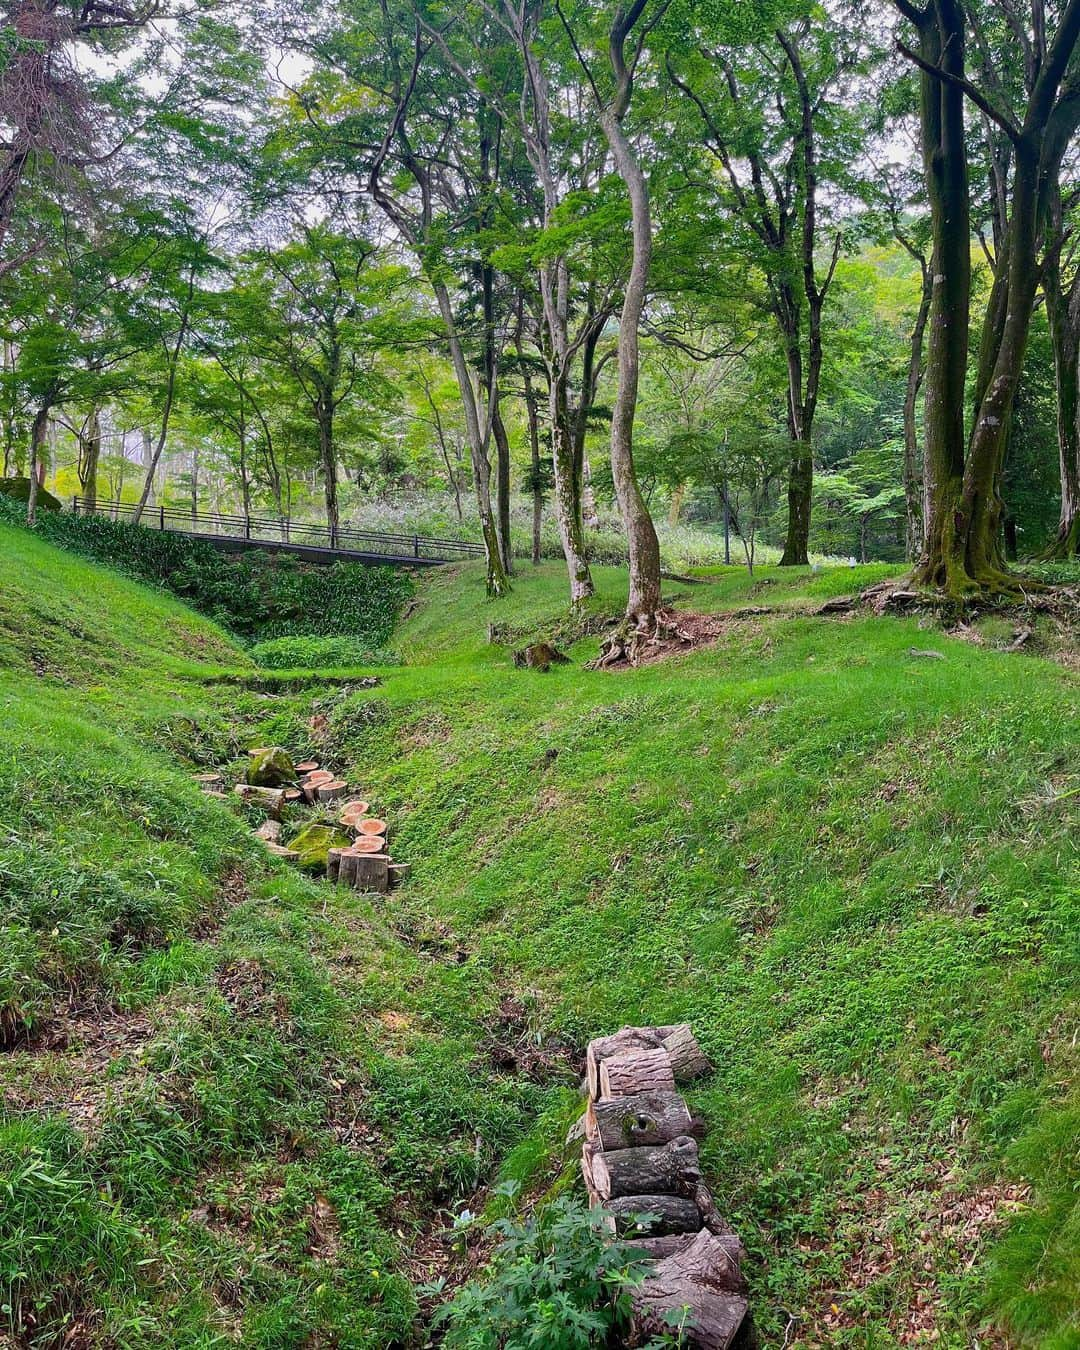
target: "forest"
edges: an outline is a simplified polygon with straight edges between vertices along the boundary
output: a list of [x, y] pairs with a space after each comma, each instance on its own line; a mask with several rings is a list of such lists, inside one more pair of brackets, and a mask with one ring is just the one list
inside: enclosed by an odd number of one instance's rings
[[0, 1348], [15, 1350], [322, 1350], [886, 1350], [1080, 1350], [1080, 707], [1080, 0], [0, 0]]

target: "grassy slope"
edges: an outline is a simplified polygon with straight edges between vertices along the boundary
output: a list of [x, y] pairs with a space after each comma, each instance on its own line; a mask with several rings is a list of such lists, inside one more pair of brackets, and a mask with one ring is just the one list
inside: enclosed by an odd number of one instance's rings
[[[719, 1069], [697, 1098], [714, 1127], [705, 1156], [724, 1203], [760, 1258], [755, 1289], [769, 1342], [779, 1344], [790, 1311], [795, 1344], [891, 1344], [935, 1328], [944, 1344], [968, 1344], [971, 1326], [1008, 1323], [1026, 1341], [1060, 1347], [1080, 1344], [1076, 1050], [1079, 905], [1076, 865], [1077, 750], [1075, 681], [1053, 664], [973, 647], [899, 620], [821, 620], [789, 613], [738, 623], [716, 649], [629, 674], [603, 676], [568, 667], [544, 676], [512, 670], [506, 652], [482, 645], [484, 621], [496, 617], [540, 629], [561, 611], [563, 580], [555, 567], [521, 581], [517, 601], [496, 610], [443, 574], [399, 641], [421, 665], [387, 685], [400, 733], [378, 782], [409, 818], [401, 847], [419, 863], [406, 903], [450, 921], [483, 961], [517, 984], [542, 989], [548, 1024], [581, 1042], [622, 1022], [693, 1021]], [[773, 572], [760, 587], [732, 573], [694, 591], [686, 603], [708, 610], [761, 602], [795, 610], [882, 574], [866, 568], [798, 578]], [[982, 1255], [1011, 1210], [1022, 1211], [990, 1263]], [[601, 607], [617, 603], [618, 578], [603, 573]], [[939, 650], [944, 660], [909, 655], [910, 648]]]
[[[341, 701], [339, 686], [282, 677], [282, 693], [244, 687], [250, 664], [221, 631], [172, 600], [0, 525], [0, 890], [4, 941], [0, 953], [0, 1194], [0, 1340], [20, 1345], [210, 1346], [233, 1340], [273, 1349], [319, 1343], [380, 1347], [410, 1336], [417, 1305], [404, 1257], [440, 1199], [474, 1182], [534, 1116], [539, 1100], [527, 1084], [488, 1085], [465, 1071], [475, 1044], [442, 1035], [416, 1057], [427, 1065], [421, 1083], [412, 1082], [378, 1013], [405, 986], [425, 986], [435, 1007], [445, 969], [451, 1004], [458, 1001], [458, 969], [423, 959], [361, 901], [272, 866], [233, 811], [200, 795], [188, 776], [199, 763], [243, 765], [245, 746], [271, 738], [303, 745], [313, 697]], [[473, 1121], [487, 1142], [475, 1148]]]
[[[561, 1174], [560, 1138], [577, 1105], [571, 1089], [492, 1068], [491, 1041], [508, 1039], [524, 1064], [537, 1037], [557, 1033], [574, 1044], [621, 1022], [691, 1018], [719, 1068], [695, 1095], [713, 1125], [706, 1160], [719, 1197], [752, 1246], [755, 1300], [767, 1345], [804, 1345], [893, 1345], [936, 1331], [939, 1345], [969, 1345], [976, 1325], [1006, 1325], [1026, 1345], [1077, 1346], [1075, 1025], [1078, 910], [1067, 791], [1075, 782], [1075, 686], [1057, 666], [973, 648], [892, 620], [815, 620], [796, 612], [881, 572], [770, 576], [761, 588], [727, 573], [686, 597], [698, 609], [769, 603], [781, 612], [735, 623], [715, 649], [627, 675], [519, 672], [483, 635], [492, 620], [528, 633], [560, 623], [565, 585], [557, 567], [523, 578], [511, 602], [487, 605], [474, 573], [440, 573], [398, 640], [412, 663], [374, 692], [282, 680], [274, 693], [244, 686], [244, 660], [219, 631], [170, 602], [5, 529], [0, 532], [0, 646], [6, 738], [0, 765], [0, 883], [13, 898], [0, 994], [10, 1017], [69, 1018], [87, 1005], [135, 1032], [74, 1132], [45, 1119], [85, 1077], [88, 1035], [77, 1016], [70, 1050], [19, 1050], [7, 1056], [0, 1166], [19, 1203], [0, 1217], [0, 1272], [28, 1317], [56, 1330], [67, 1316], [130, 1345], [210, 1344], [222, 1332], [252, 1345], [390, 1345], [412, 1320], [408, 1249], [430, 1250], [423, 1222], [503, 1167], [541, 1190]], [[304, 745], [311, 711], [324, 715], [320, 746], [388, 811], [412, 880], [381, 908], [266, 867], [231, 813], [195, 794], [180, 763], [227, 763], [257, 739]], [[618, 608], [619, 576], [603, 571], [597, 610]], [[47, 604], [58, 623], [44, 634], [29, 614]], [[940, 649], [945, 660], [908, 656], [910, 647]], [[65, 1240], [26, 1245], [31, 1228]]]

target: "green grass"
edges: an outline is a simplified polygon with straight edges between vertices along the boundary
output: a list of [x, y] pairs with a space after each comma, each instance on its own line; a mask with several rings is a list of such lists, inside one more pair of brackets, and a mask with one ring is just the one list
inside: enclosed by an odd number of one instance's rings
[[[221, 631], [165, 598], [0, 527], [0, 657], [6, 732], [0, 763], [0, 879], [8, 912], [0, 1001], [11, 1029], [62, 1024], [72, 1004], [143, 1028], [108, 1070], [88, 1122], [75, 1108], [73, 1131], [55, 1120], [86, 1051], [15, 1048], [0, 1074], [8, 1110], [0, 1135], [5, 1316], [31, 1344], [54, 1345], [78, 1322], [98, 1345], [407, 1345], [417, 1306], [411, 1280], [433, 1275], [430, 1232], [502, 1174], [534, 1198], [570, 1183], [561, 1141], [575, 1109], [573, 1047], [624, 1022], [691, 1020], [717, 1068], [693, 1095], [711, 1127], [704, 1161], [721, 1205], [748, 1242], [755, 1312], [767, 1346], [938, 1344], [959, 1349], [998, 1333], [1019, 1346], [1080, 1347], [1077, 1048], [1080, 899], [1076, 866], [1076, 678], [1048, 660], [959, 643], [913, 620], [814, 617], [813, 609], [896, 569], [719, 571], [666, 587], [681, 607], [716, 613], [766, 605], [769, 613], [730, 620], [716, 646], [629, 673], [585, 672], [604, 620], [621, 608], [625, 577], [603, 567], [585, 620], [567, 615], [563, 569], [524, 570], [509, 600], [487, 602], [475, 567], [427, 577], [419, 609], [392, 639], [406, 663], [364, 688], [358, 672], [257, 671]], [[333, 762], [393, 822], [395, 855], [412, 865], [408, 883], [380, 905], [270, 867], [233, 810], [199, 797], [188, 777], [197, 765], [239, 768], [248, 745], [273, 741]], [[554, 632], [575, 662], [545, 675], [512, 667], [511, 648]]]

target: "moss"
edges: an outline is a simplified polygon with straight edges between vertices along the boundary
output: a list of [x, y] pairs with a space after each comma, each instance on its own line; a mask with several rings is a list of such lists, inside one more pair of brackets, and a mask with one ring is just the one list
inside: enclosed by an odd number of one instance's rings
[[290, 841], [289, 847], [298, 853], [298, 865], [305, 870], [313, 872], [321, 872], [326, 870], [329, 849], [339, 847], [346, 847], [352, 842], [349, 834], [335, 826], [309, 824], [303, 828], [297, 836]]
[[253, 753], [247, 775], [247, 782], [253, 786], [278, 787], [294, 782], [297, 776], [291, 758], [285, 750], [279, 747], [270, 747]]
[[[0, 478], [0, 495], [25, 504], [29, 502], [30, 480], [26, 477], [11, 477], [9, 478]], [[61, 501], [45, 488], [39, 486], [36, 502], [37, 508], [59, 512], [62, 508]]]

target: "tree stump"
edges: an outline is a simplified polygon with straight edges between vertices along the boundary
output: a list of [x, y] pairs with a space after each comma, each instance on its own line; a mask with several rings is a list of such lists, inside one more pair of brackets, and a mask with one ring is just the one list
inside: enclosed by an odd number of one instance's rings
[[353, 855], [355, 862], [353, 884], [357, 890], [369, 893], [386, 893], [389, 889], [388, 858], [382, 854], [359, 853]]
[[269, 818], [260, 825], [256, 831], [256, 836], [267, 842], [279, 843], [282, 832], [282, 823], [278, 820]]
[[341, 857], [344, 850], [340, 848], [332, 848], [328, 850], [327, 861], [327, 879], [330, 881], [337, 881], [339, 877]]
[[283, 809], [285, 794], [282, 789], [261, 787], [245, 784], [237, 784], [234, 789], [235, 794], [241, 798], [245, 803], [257, 803], [264, 806], [270, 816], [280, 821]]
[[634, 1331], [640, 1335], [672, 1330], [672, 1315], [684, 1314], [684, 1320], [676, 1320], [675, 1325], [684, 1330], [685, 1343], [701, 1350], [727, 1350], [738, 1334], [748, 1310], [741, 1273], [727, 1246], [708, 1233], [700, 1233], [687, 1244], [658, 1262], [643, 1283], [631, 1291]]
[[196, 774], [193, 779], [204, 793], [220, 793], [224, 786], [224, 778], [220, 773], [214, 772]]
[[689, 1198], [693, 1196], [701, 1177], [697, 1142], [688, 1136], [680, 1136], [660, 1146], [621, 1149], [612, 1152], [596, 1150], [591, 1157], [591, 1172], [594, 1190], [603, 1202], [618, 1198], [658, 1194], [680, 1195]]
[[331, 802], [339, 800], [348, 793], [348, 785], [345, 780], [333, 780], [319, 785], [316, 789], [316, 795], [319, 802]]
[[586, 1081], [588, 1095], [592, 1098], [600, 1097], [600, 1064], [606, 1058], [632, 1050], [661, 1048], [662, 1042], [657, 1028], [627, 1027], [610, 1036], [595, 1039], [589, 1042], [586, 1053]]
[[623, 1097], [645, 1092], [674, 1092], [675, 1082], [670, 1057], [665, 1049], [654, 1049], [632, 1050], [606, 1058], [600, 1063], [600, 1098], [607, 1099]]
[[360, 834], [368, 836], [379, 837], [385, 837], [388, 828], [387, 822], [379, 819], [371, 818], [359, 821], [356, 827]]

